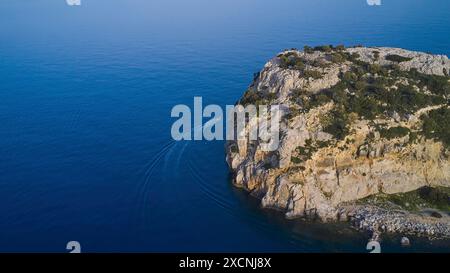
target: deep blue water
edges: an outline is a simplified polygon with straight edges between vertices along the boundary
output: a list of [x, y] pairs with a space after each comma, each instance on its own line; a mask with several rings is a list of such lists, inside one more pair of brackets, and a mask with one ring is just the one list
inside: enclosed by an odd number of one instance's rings
[[[0, 251], [47, 251], [64, 252], [67, 241], [80, 241], [83, 251], [95, 252], [102, 251], [263, 251], [365, 251], [368, 235], [339, 226], [284, 220], [280, 213], [259, 209], [257, 201], [231, 186], [225, 161], [223, 142], [175, 142], [171, 140], [170, 128], [174, 119], [170, 118], [170, 108], [179, 103], [192, 105], [194, 96], [202, 96], [205, 104], [233, 104], [251, 82], [253, 75], [270, 58], [285, 48], [324, 44], [391, 46], [450, 55], [450, 2], [446, 0], [425, 1], [383, 0], [381, 6], [368, 6], [365, 0], [330, 1], [322, 0], [83, 0], [80, 7], [67, 6], [64, 0], [2, 0], [0, 4]], [[449, 245], [414, 241], [410, 251], [449, 251]], [[398, 247], [398, 238], [383, 241], [382, 249], [389, 251], [406, 251]]]

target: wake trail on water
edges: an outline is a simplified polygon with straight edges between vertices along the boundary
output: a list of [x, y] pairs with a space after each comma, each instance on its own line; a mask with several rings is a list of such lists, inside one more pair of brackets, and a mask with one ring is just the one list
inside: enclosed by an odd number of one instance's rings
[[141, 219], [145, 218], [147, 203], [148, 205], [149, 199], [148, 201], [149, 192], [151, 189], [151, 180], [156, 166], [160, 165], [162, 158], [176, 146], [176, 141], [172, 140], [164, 145], [149, 162], [144, 167], [143, 182], [138, 184], [137, 202], [138, 212], [139, 218]]
[[[148, 163], [144, 165], [143, 170], [143, 181], [137, 185], [138, 189], [137, 197], [138, 223], [144, 222], [145, 224], [149, 206], [150, 202], [150, 193], [153, 185], [155, 187], [155, 182], [151, 183], [154, 173], [155, 168], [160, 165], [164, 155], [164, 166], [162, 170], [162, 174], [164, 178], [166, 177], [168, 165], [167, 163], [169, 160], [171, 154], [176, 150], [175, 148], [179, 142], [173, 139], [172, 139], [164, 145]], [[175, 169], [179, 169], [180, 163], [186, 147], [189, 145], [190, 141], [186, 141], [181, 150], [177, 150], [178, 154], [177, 158], [173, 163], [172, 161], [171, 170]], [[203, 125], [199, 125], [191, 129], [191, 135], [193, 131], [201, 127]], [[173, 175], [172, 170], [169, 174]]]
[[[197, 168], [198, 160], [192, 160], [192, 158], [189, 158], [188, 162], [188, 166], [191, 174], [200, 189], [208, 199], [212, 200], [216, 205], [222, 209], [227, 213], [232, 216], [240, 220], [251, 221], [258, 229], [267, 231], [270, 230], [270, 225], [254, 215], [250, 212], [246, 211], [246, 209], [236, 205], [227, 200], [233, 200], [236, 198], [233, 196], [227, 196], [224, 194], [225, 190], [221, 190], [217, 191], [213, 184], [209, 183], [210, 180], [205, 179], [202, 174]], [[190, 157], [195, 153], [189, 153]]]
[[[143, 181], [137, 185], [138, 191], [137, 205], [138, 213], [138, 222], [140, 226], [148, 224], [147, 218], [151, 215], [150, 206], [152, 200], [150, 197], [152, 189], [160, 182], [165, 181], [169, 176], [177, 181], [181, 179], [191, 181], [195, 181], [198, 187], [206, 198], [211, 201], [227, 214], [240, 220], [252, 223], [259, 229], [267, 231], [271, 230], [270, 225], [244, 208], [238, 206], [229, 201], [236, 198], [230, 194], [226, 195], [227, 191], [217, 187], [204, 177], [202, 173], [198, 168], [201, 160], [208, 157], [202, 157], [199, 152], [193, 150], [194, 146], [190, 141], [181, 142], [172, 140], [163, 145], [148, 163], [143, 166]], [[189, 179], [176, 172], [180, 167], [182, 161], [187, 163], [188, 175], [193, 179]], [[160, 165], [160, 178], [156, 182], [154, 178], [155, 171]], [[230, 181], [222, 181], [227, 184]], [[194, 153], [196, 156], [195, 160], [193, 157]], [[211, 126], [207, 124], [204, 126]]]

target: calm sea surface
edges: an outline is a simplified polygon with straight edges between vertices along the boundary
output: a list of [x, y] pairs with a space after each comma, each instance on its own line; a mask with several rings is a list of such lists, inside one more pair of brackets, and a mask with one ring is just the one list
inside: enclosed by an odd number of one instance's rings
[[[439, 54], [450, 55], [450, 2], [446, 0], [424, 1], [382, 0], [382, 6], [368, 6], [365, 0], [330, 1], [322, 0], [188, 0], [81, 0], [82, 6], [68, 6], [64, 0], [2, 0], [0, 4], [0, 251], [49, 251], [64, 252], [67, 241], [78, 240], [84, 252], [145, 251], [289, 251], [293, 252], [348, 251], [365, 251], [368, 235], [341, 226], [285, 220], [280, 213], [259, 209], [258, 202], [231, 185], [225, 159], [223, 142], [175, 142], [171, 140], [170, 128], [174, 119], [170, 118], [170, 109], [178, 103], [193, 105], [193, 96], [202, 96], [205, 104], [233, 104], [251, 82], [254, 73], [262, 68], [265, 62], [283, 49], [306, 45], [334, 44], [400, 47]], [[411, 251], [450, 251], [450, 244], [413, 239]], [[399, 247], [398, 237], [382, 241], [383, 251], [406, 251]]]

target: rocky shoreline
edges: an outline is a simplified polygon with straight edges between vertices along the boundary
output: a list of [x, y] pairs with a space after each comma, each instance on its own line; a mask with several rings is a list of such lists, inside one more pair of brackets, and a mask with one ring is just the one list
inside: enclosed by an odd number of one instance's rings
[[359, 230], [371, 232], [375, 239], [379, 237], [384, 233], [396, 233], [404, 235], [408, 235], [423, 236], [432, 239], [439, 239], [450, 238], [450, 217], [443, 213], [441, 218], [438, 218], [422, 214], [417, 214], [402, 210], [390, 210], [381, 208], [376, 206], [365, 205], [354, 205], [356, 206], [342, 207], [341, 209], [342, 217], [352, 224], [352, 226]]

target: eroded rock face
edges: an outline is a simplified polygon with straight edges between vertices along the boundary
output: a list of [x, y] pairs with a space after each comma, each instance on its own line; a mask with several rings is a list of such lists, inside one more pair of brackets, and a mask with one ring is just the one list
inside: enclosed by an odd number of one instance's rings
[[[336, 220], [339, 216], [339, 206], [345, 202], [357, 200], [378, 193], [390, 194], [415, 190], [423, 186], [450, 186], [450, 166], [447, 140], [429, 136], [434, 132], [425, 132], [424, 118], [431, 111], [448, 110], [448, 96], [445, 81], [449, 79], [447, 73], [450, 69], [450, 61], [446, 56], [434, 55], [394, 48], [373, 48], [357, 47], [344, 49], [311, 50], [307, 53], [293, 50], [283, 52], [266, 64], [239, 103], [246, 105], [255, 97], [261, 102], [283, 105], [286, 110], [282, 119], [279, 149], [274, 152], [266, 152], [261, 149], [258, 141], [232, 141], [227, 144], [227, 161], [234, 174], [234, 183], [261, 198], [262, 206], [284, 210], [287, 217], [318, 217], [323, 220]], [[421, 75], [438, 75], [436, 81], [444, 82], [444, 86], [433, 87], [429, 81], [422, 79]], [[364, 101], [370, 99], [370, 104]]]

